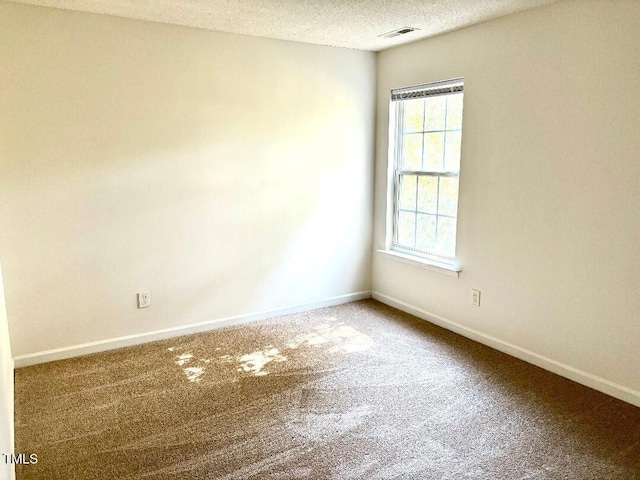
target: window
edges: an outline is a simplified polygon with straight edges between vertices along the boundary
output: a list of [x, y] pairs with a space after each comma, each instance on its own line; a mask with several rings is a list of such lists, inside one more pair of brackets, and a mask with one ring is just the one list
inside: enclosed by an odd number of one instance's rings
[[450, 265], [454, 265], [456, 239], [463, 103], [463, 79], [452, 80], [391, 91], [391, 146], [393, 154], [393, 215], [391, 249], [403, 253]]

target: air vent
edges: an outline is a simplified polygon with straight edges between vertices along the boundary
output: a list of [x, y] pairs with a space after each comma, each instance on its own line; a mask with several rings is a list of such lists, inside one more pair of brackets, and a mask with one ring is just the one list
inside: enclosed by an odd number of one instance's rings
[[402, 27], [404, 28], [397, 29], [393, 31], [380, 35], [379, 36], [379, 37], [384, 38], [393, 38], [398, 36], [407, 34], [420, 29], [416, 28], [410, 27]]

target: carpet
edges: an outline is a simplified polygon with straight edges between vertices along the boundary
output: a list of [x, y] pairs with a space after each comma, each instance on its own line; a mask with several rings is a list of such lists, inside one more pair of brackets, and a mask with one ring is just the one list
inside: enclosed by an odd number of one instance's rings
[[640, 479], [640, 409], [474, 342], [370, 299], [348, 304], [16, 370], [15, 378], [16, 451], [37, 454], [38, 464], [17, 466], [18, 479], [200, 480], [223, 479]]

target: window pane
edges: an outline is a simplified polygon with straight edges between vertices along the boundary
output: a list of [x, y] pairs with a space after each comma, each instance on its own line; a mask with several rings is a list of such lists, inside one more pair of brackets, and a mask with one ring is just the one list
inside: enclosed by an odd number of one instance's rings
[[439, 171], [443, 169], [444, 147], [444, 133], [440, 132], [441, 133], [429, 133], [425, 134], [424, 159], [423, 169], [429, 171]]
[[400, 211], [398, 215], [398, 236], [397, 243], [406, 247], [414, 248], [415, 244], [415, 228], [416, 214], [411, 212], [406, 212]]
[[463, 96], [464, 94], [460, 93], [447, 96], [447, 122], [446, 128], [447, 130], [456, 129], [462, 129]]
[[458, 178], [446, 177], [441, 177], [439, 180], [439, 197], [438, 214], [447, 215], [455, 217], [457, 214], [458, 192], [458, 186], [459, 182]]
[[415, 100], [409, 100], [404, 102], [404, 117], [405, 121], [404, 128], [405, 132], [423, 132], [424, 108], [424, 99], [417, 99]]
[[417, 209], [422, 212], [435, 214], [437, 213], [438, 177], [426, 176], [420, 176], [418, 180], [418, 190]]
[[445, 149], [445, 170], [450, 171], [460, 171], [461, 136], [461, 132], [446, 132]]
[[419, 133], [420, 134], [407, 134], [403, 136], [403, 169], [410, 170], [418, 170], [421, 168], [422, 148], [422, 142], [423, 134]]
[[429, 131], [432, 130], [445, 130], [446, 96], [436, 96], [434, 97], [427, 97], [425, 100], [425, 130]]
[[396, 121], [401, 123], [392, 126], [396, 136], [394, 196], [394, 222], [393, 245], [414, 251], [417, 256], [422, 252], [431, 258], [454, 258], [456, 237], [459, 184], [458, 176], [461, 160], [461, 135], [463, 116], [463, 93], [455, 93], [416, 99], [398, 100]]
[[416, 188], [417, 176], [413, 175], [400, 175], [400, 186], [399, 207], [400, 209], [415, 210], [416, 208]]
[[437, 247], [438, 253], [451, 257], [455, 257], [456, 221], [457, 220], [443, 217], [438, 217], [438, 230]]
[[436, 246], [436, 216], [433, 215], [417, 214], [416, 244], [416, 248], [424, 251], [433, 250]]

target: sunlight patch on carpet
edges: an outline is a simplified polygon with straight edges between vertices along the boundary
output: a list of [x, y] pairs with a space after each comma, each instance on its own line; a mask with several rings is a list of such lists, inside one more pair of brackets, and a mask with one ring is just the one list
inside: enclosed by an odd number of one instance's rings
[[[206, 369], [205, 365], [210, 363], [210, 360], [205, 358], [194, 358], [193, 353], [185, 353], [176, 356], [175, 363], [180, 367], [181, 367], [187, 379], [191, 382], [199, 382], [201, 378], [205, 373]], [[173, 352], [175, 348], [171, 347], [166, 350]], [[189, 366], [183, 367], [183, 365], [192, 364]], [[193, 364], [194, 361], [196, 365]]]
[[314, 327], [314, 331], [298, 335], [288, 342], [287, 347], [294, 349], [306, 346], [315, 347], [327, 344], [330, 344], [328, 351], [331, 353], [344, 352], [348, 353], [365, 350], [370, 347], [375, 343], [372, 338], [360, 332], [354, 328], [339, 321], [334, 317], [327, 317], [327, 323]]
[[280, 352], [277, 348], [267, 347], [266, 349], [239, 356], [240, 365], [237, 369], [238, 372], [250, 373], [256, 376], [261, 376], [269, 373], [263, 369], [266, 365], [272, 362], [279, 363], [286, 361], [287, 357], [280, 354]]

